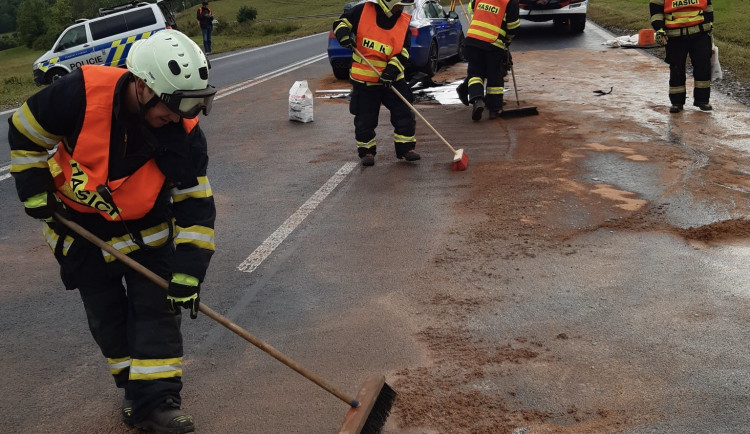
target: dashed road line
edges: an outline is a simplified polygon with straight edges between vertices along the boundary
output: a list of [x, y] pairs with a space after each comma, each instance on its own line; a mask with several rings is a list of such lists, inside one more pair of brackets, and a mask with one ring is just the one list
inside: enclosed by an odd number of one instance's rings
[[345, 178], [358, 164], [354, 162], [350, 162], [345, 164], [292, 215], [241, 263], [237, 268], [242, 272], [251, 273], [260, 266], [263, 261], [271, 255], [274, 251], [301, 223]]

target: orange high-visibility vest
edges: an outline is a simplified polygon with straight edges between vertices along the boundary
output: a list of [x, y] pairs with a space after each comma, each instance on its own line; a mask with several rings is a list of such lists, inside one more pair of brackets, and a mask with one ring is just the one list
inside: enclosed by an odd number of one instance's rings
[[467, 38], [472, 38], [493, 44], [497, 41], [500, 36], [505, 37], [507, 33], [501, 28], [509, 0], [481, 0], [476, 6], [473, 15], [467, 34]]
[[[149, 160], [132, 174], [120, 179], [109, 179], [110, 141], [115, 94], [118, 80], [129, 71], [125, 69], [94, 65], [81, 66], [84, 78], [86, 103], [83, 125], [70, 154], [63, 142], [59, 143], [57, 151], [49, 161], [50, 169], [54, 177], [59, 196], [66, 206], [83, 213], [97, 213], [110, 220], [120, 219], [131, 220], [141, 218], [152, 209], [158, 196], [164, 185], [166, 177], [158, 168], [153, 158]], [[115, 207], [101, 196], [97, 191], [97, 186], [108, 185]], [[198, 124], [196, 119], [183, 120], [184, 128], [189, 132]]]
[[670, 28], [679, 28], [688, 27], [700, 24], [704, 22], [703, 12], [707, 7], [707, 0], [665, 0], [664, 6], [665, 18], [665, 27]]
[[404, 42], [409, 26], [411, 15], [402, 12], [397, 22], [392, 29], [386, 30], [379, 27], [376, 22], [377, 7], [374, 3], [366, 2], [357, 28], [357, 50], [378, 70], [377, 74], [363, 59], [354, 53], [350, 74], [353, 79], [368, 82], [378, 82], [379, 75], [385, 68], [389, 60], [402, 51]]

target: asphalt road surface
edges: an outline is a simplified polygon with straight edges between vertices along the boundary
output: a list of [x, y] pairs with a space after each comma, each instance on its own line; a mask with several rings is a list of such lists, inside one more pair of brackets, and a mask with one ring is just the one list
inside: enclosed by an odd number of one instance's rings
[[[227, 88], [201, 124], [209, 139], [211, 184], [217, 204], [216, 253], [202, 290], [202, 301], [344, 391], [354, 395], [368, 376], [382, 374], [399, 394], [385, 433], [745, 433], [750, 431], [750, 357], [747, 346], [750, 315], [748, 193], [750, 189], [748, 108], [718, 94], [713, 100], [715, 111], [707, 114], [691, 107], [679, 115], [668, 115], [666, 64], [637, 50], [611, 49], [600, 45], [607, 35], [589, 24], [584, 35], [571, 38], [548, 29], [526, 30], [513, 45], [520, 104], [538, 106], [539, 116], [472, 123], [469, 109], [460, 104], [419, 103], [416, 107], [449, 142], [469, 155], [468, 171], [451, 172], [452, 154], [426, 126], [417, 124], [419, 163], [406, 163], [395, 159], [387, 110], [382, 110], [375, 167], [358, 165], [347, 101], [316, 91], [313, 123], [288, 121], [288, 91], [295, 80], [307, 79], [313, 91], [345, 89], [348, 83], [334, 80], [325, 59]], [[105, 363], [88, 332], [78, 293], [62, 290], [56, 265], [35, 223], [23, 214], [10, 179], [0, 181], [2, 197], [0, 323], [0, 367], [7, 377], [0, 387], [0, 431], [16, 433], [135, 433], [119, 421], [120, 392], [114, 388]], [[195, 416], [198, 433], [336, 433], [348, 406], [204, 316], [184, 322], [185, 348], [183, 407]], [[465, 63], [445, 67], [434, 80], [447, 88], [465, 75]], [[516, 97], [509, 86], [505, 96], [512, 108]], [[592, 91], [611, 88], [613, 93], [599, 97]]]

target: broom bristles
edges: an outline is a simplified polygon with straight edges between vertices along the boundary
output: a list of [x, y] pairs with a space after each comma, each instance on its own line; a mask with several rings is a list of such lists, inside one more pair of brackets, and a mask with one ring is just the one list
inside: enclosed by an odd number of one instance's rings
[[367, 418], [360, 434], [379, 434], [384, 426], [388, 417], [390, 414], [392, 406], [397, 394], [394, 389], [390, 387], [387, 383], [384, 383], [370, 413]]

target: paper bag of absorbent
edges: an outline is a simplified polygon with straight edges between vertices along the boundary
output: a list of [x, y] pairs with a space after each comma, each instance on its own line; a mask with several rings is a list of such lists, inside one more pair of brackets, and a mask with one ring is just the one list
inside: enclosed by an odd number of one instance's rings
[[307, 80], [302, 80], [294, 83], [289, 92], [289, 119], [295, 121], [304, 122], [304, 123], [313, 121], [313, 100], [312, 93], [308, 86]]

